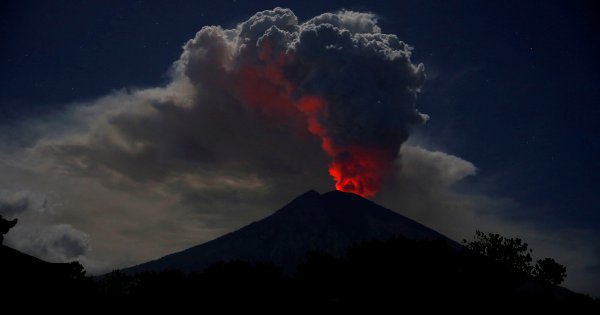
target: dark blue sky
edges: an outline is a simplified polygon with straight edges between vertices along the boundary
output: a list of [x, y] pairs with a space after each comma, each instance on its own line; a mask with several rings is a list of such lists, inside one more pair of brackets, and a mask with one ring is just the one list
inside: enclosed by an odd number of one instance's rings
[[341, 8], [373, 11], [381, 16], [380, 25], [385, 33], [393, 33], [415, 47], [413, 61], [425, 63], [429, 78], [417, 103], [418, 108], [432, 117], [429, 123], [419, 128], [418, 135], [429, 140], [432, 146], [471, 161], [478, 167], [479, 173], [465, 189], [483, 189], [490, 193], [513, 198], [532, 211], [515, 213], [516, 217], [539, 216], [541, 211], [548, 220], [539, 224], [577, 226], [600, 230], [600, 212], [597, 205], [597, 196], [600, 191], [600, 147], [598, 139], [600, 132], [600, 61], [600, 41], [597, 8], [584, 2], [558, 1], [504, 1], [492, 4], [480, 1], [455, 2], [451, 1], [322, 2], [318, 1], [279, 2], [271, 1], [199, 1], [146, 2], [4, 1], [0, 6], [0, 125], [10, 126], [28, 118], [60, 110], [72, 102], [97, 98], [114, 89], [160, 85], [168, 81], [167, 69], [180, 56], [182, 44], [189, 39], [204, 25], [217, 24], [230, 27], [258, 11], [279, 6], [288, 6], [302, 19]]

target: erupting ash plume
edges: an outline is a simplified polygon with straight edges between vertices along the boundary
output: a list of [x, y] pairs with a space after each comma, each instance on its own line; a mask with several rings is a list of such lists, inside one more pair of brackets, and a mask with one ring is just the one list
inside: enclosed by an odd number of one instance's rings
[[205, 27], [185, 45], [183, 54], [175, 68], [200, 90], [213, 88], [226, 89], [228, 94], [240, 101], [250, 113], [265, 123], [282, 121], [291, 128], [306, 128], [314, 136], [320, 137], [323, 149], [332, 159], [329, 170], [338, 190], [353, 192], [366, 197], [374, 196], [378, 192], [393, 161], [397, 157], [401, 144], [408, 138], [411, 128], [426, 121], [427, 116], [418, 112], [415, 107], [416, 96], [425, 78], [423, 65], [410, 62], [411, 48], [394, 35], [381, 33], [374, 14], [348, 11], [322, 14], [301, 24], [290, 9], [278, 8], [258, 13], [235, 28], [226, 30], [217, 26]]

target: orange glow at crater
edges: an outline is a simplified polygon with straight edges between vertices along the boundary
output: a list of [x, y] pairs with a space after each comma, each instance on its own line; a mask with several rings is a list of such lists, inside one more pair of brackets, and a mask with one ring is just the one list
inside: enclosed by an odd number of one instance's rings
[[308, 130], [315, 135], [321, 137], [323, 150], [333, 159], [329, 167], [329, 173], [333, 178], [336, 183], [335, 186], [337, 190], [354, 193], [366, 197], [373, 197], [380, 190], [383, 180], [385, 174], [388, 170], [393, 159], [387, 151], [377, 148], [365, 147], [357, 145], [349, 145], [345, 146], [335, 144], [333, 140], [327, 133], [326, 129], [318, 119], [327, 115], [326, 111], [326, 102], [322, 98], [315, 96], [304, 96], [299, 99], [297, 106], [307, 117]]
[[370, 148], [368, 149], [356, 146], [352, 146], [339, 149], [337, 154], [333, 158], [333, 160], [329, 167], [329, 172], [336, 182], [336, 189], [342, 191], [355, 193], [364, 197], [371, 197], [375, 196], [381, 187], [385, 173], [387, 172], [391, 161], [388, 154], [381, 150]]
[[259, 62], [252, 64], [243, 65], [239, 70], [239, 89], [241, 97], [252, 111], [268, 121], [276, 120], [286, 122], [291, 126], [293, 121], [299, 119], [306, 120], [305, 125], [310, 133], [320, 138], [322, 148], [332, 159], [329, 168], [329, 173], [336, 182], [335, 186], [337, 190], [354, 193], [366, 197], [373, 197], [380, 190], [384, 176], [392, 162], [394, 156], [382, 148], [370, 144], [347, 143], [340, 143], [333, 138], [331, 130], [327, 130], [327, 125], [323, 123], [328, 118], [328, 102], [323, 98], [316, 95], [305, 95], [294, 101], [294, 94], [297, 88], [285, 76], [283, 69], [287, 59], [293, 57], [283, 53], [274, 54], [272, 45], [266, 40], [259, 49]]

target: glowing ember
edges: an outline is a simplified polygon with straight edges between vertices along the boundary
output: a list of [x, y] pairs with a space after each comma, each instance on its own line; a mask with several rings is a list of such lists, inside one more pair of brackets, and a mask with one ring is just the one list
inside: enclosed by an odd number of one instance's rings
[[329, 173], [336, 182], [335, 186], [337, 190], [354, 193], [366, 197], [371, 197], [375, 195], [381, 187], [384, 176], [393, 160], [386, 151], [376, 148], [367, 148], [356, 145], [344, 146], [339, 146], [334, 144], [331, 138], [327, 136], [327, 129], [319, 122], [319, 118], [326, 114], [322, 112], [326, 109], [326, 102], [322, 99], [316, 96], [302, 96], [298, 102], [297, 106], [307, 117], [308, 130], [313, 134], [322, 138], [322, 147], [327, 154], [333, 158], [332, 162], [329, 166]]

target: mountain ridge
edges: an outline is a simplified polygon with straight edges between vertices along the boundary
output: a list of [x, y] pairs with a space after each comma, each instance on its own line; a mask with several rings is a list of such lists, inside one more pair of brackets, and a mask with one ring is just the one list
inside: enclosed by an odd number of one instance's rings
[[288, 272], [293, 272], [298, 264], [303, 262], [307, 251], [320, 251], [337, 256], [343, 255], [349, 247], [362, 241], [373, 239], [383, 240], [398, 235], [413, 239], [442, 239], [458, 250], [461, 245], [441, 234], [415, 221], [357, 195], [338, 191], [333, 191], [322, 194], [310, 189], [270, 215], [260, 220], [251, 223], [239, 229], [212, 240], [151, 261], [123, 269], [125, 273], [133, 274], [150, 271], [159, 271], [167, 269], [177, 269], [187, 272], [199, 271], [218, 261], [241, 260], [251, 262], [271, 262], [282, 267]]

